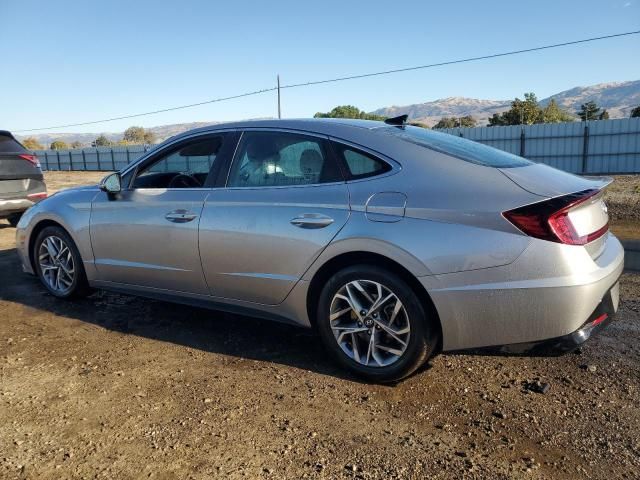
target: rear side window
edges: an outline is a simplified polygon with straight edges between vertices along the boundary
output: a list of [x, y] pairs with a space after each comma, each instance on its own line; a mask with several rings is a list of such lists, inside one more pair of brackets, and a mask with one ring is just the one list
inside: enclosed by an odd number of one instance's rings
[[0, 153], [7, 153], [26, 152], [26, 150], [20, 143], [10, 136], [2, 133], [0, 133]]
[[342, 159], [348, 170], [350, 179], [355, 179], [368, 177], [384, 173], [392, 169], [387, 163], [367, 153], [347, 145], [334, 142], [333, 145], [337, 153]]
[[409, 142], [479, 165], [498, 168], [507, 168], [527, 166], [533, 163], [521, 157], [482, 144], [477, 142], [461, 138], [457, 136], [425, 129], [420, 127], [407, 126], [403, 128], [392, 127], [384, 128], [380, 130]]
[[326, 147], [326, 141], [321, 138], [286, 132], [247, 131], [243, 135], [238, 151], [229, 175], [228, 187], [262, 187], [308, 185], [334, 182], [343, 180], [337, 165]]

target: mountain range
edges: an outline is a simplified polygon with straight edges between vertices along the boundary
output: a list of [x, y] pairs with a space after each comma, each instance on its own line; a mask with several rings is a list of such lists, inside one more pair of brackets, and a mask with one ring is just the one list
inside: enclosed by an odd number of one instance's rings
[[[478, 125], [485, 125], [493, 114], [502, 112], [510, 108], [512, 100], [492, 100], [461, 97], [451, 97], [428, 102], [409, 105], [382, 107], [370, 113], [392, 117], [404, 114], [409, 114], [409, 120], [432, 126], [443, 117], [460, 117], [470, 115], [478, 121]], [[575, 115], [581, 104], [592, 101], [609, 112], [610, 118], [619, 118], [628, 117], [632, 109], [640, 104], [640, 80], [631, 81], [604, 83], [583, 87], [577, 87], [557, 93], [538, 102], [544, 106], [553, 98], [560, 107]], [[43, 133], [30, 135], [19, 135], [18, 138], [33, 137], [47, 147], [53, 140], [61, 140], [68, 143], [76, 141], [88, 145], [99, 135], [95, 133]], [[145, 129], [154, 133], [157, 140], [161, 141], [174, 135], [194, 128], [221, 123], [219, 121], [174, 124], [159, 126]], [[106, 137], [113, 141], [121, 141], [123, 133], [103, 133]]]
[[[470, 115], [478, 120], [478, 125], [485, 125], [494, 113], [500, 113], [510, 108], [512, 100], [487, 100], [459, 97], [450, 97], [429, 102], [402, 106], [395, 106], [379, 108], [370, 113], [391, 117], [405, 114], [409, 114], [409, 120], [432, 126], [443, 117], [460, 117]], [[628, 117], [632, 109], [640, 104], [640, 80], [623, 82], [604, 83], [583, 87], [577, 87], [557, 93], [539, 101], [540, 105], [544, 106], [554, 99], [559, 106], [575, 116], [581, 105], [589, 101], [595, 101], [597, 105], [607, 110], [611, 118], [617, 118]]]

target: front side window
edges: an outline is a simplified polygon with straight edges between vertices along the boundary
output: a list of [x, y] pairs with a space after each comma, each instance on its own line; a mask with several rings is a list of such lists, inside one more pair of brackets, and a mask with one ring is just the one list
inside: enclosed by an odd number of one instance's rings
[[159, 156], [151, 163], [143, 167], [137, 174], [133, 184], [133, 188], [198, 188], [204, 186], [209, 173], [222, 144], [223, 137], [219, 136], [213, 136], [202, 139], [187, 141]]
[[332, 157], [329, 156], [325, 141], [320, 138], [298, 134], [283, 132], [248, 131], [244, 133], [229, 175], [228, 187], [260, 187], [306, 185], [342, 181], [340, 172]]

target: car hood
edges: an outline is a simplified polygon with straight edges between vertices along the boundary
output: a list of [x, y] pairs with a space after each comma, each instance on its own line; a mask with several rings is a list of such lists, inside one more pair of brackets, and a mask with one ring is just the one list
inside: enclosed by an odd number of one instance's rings
[[610, 177], [582, 177], [565, 172], [548, 166], [543, 164], [535, 164], [527, 166], [499, 169], [502, 173], [515, 183], [528, 192], [545, 197], [555, 197], [584, 190], [595, 189], [601, 189], [613, 181]]

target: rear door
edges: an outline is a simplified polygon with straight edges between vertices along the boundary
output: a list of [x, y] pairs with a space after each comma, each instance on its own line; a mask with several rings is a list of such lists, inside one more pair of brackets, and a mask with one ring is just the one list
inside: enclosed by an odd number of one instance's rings
[[231, 167], [225, 188], [214, 189], [206, 199], [200, 225], [200, 252], [205, 275], [212, 296], [272, 305], [282, 302], [310, 265], [347, 222], [349, 215], [349, 198], [346, 184], [324, 137], [284, 131], [249, 130], [244, 132]]

